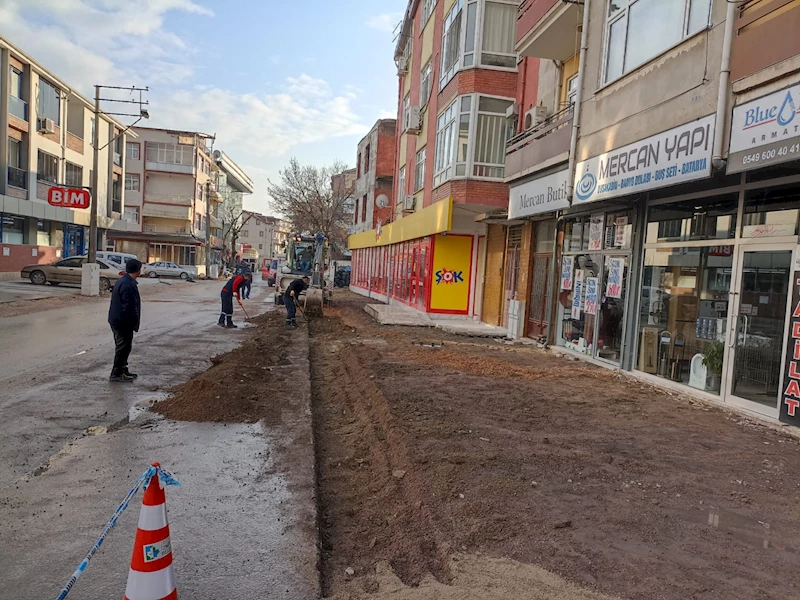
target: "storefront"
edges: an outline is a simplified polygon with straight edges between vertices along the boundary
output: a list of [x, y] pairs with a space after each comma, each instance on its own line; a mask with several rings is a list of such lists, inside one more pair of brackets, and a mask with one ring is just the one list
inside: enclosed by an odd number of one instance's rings
[[349, 247], [352, 253], [351, 290], [383, 302], [396, 302], [424, 312], [465, 316], [471, 314], [476, 276], [477, 234], [453, 231], [453, 208], [451, 199], [446, 199], [381, 228], [349, 236]]

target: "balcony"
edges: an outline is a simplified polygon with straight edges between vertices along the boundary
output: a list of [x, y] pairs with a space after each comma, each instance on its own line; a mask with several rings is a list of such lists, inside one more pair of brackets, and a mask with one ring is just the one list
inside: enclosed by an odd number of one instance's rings
[[210, 242], [212, 247], [214, 248], [218, 248], [220, 249], [224, 247], [224, 244], [222, 238], [218, 236], [212, 235], [210, 237]]
[[8, 166], [8, 185], [14, 187], [23, 189], [27, 189], [27, 183], [28, 175], [26, 171], [14, 167]]
[[169, 173], [175, 173], [193, 175], [194, 173], [194, 165], [190, 165], [170, 163], [150, 161], [146, 161], [146, 169], [149, 171], [153, 171]]
[[224, 202], [224, 197], [220, 193], [220, 192], [216, 190], [213, 184], [210, 188], [208, 199], [213, 203], [220, 203]]
[[149, 195], [142, 208], [142, 215], [150, 217], [158, 217], [174, 219], [178, 219], [184, 221], [190, 221], [192, 218], [191, 198], [187, 204], [180, 205], [176, 203], [164, 204], [153, 203]]
[[800, 38], [797, 34], [800, 29], [800, 4], [793, 2], [762, 2], [755, 0], [748, 0], [739, 6], [736, 13], [735, 30], [733, 41], [731, 71], [731, 78], [735, 81], [800, 54]]
[[143, 232], [148, 233], [180, 234], [187, 234], [189, 228], [185, 227], [166, 225], [143, 223]]
[[527, 0], [520, 5], [518, 12], [516, 39], [516, 51], [522, 56], [535, 57], [562, 61], [566, 61], [578, 52], [580, 36], [579, 31], [582, 17], [578, 4], [559, 0]]
[[519, 134], [508, 141], [506, 153], [505, 172], [506, 179], [532, 172], [536, 170], [567, 159], [569, 154], [573, 114], [573, 105], [561, 111], [552, 115], [543, 122]]
[[10, 94], [9, 97], [9, 114], [27, 122], [28, 118], [28, 106], [26, 102], [15, 96]]

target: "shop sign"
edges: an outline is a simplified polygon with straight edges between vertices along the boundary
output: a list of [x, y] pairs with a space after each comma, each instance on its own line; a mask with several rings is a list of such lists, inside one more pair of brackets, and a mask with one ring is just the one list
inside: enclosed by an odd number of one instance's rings
[[711, 173], [711, 163], [715, 115], [711, 115], [693, 122], [683, 125], [581, 162], [577, 166], [573, 203], [584, 203], [641, 192], [662, 187], [709, 177]]
[[735, 173], [800, 159], [800, 89], [799, 84], [735, 107], [733, 112], [730, 149], [727, 172]]
[[623, 216], [621, 217], [617, 217], [615, 224], [615, 247], [627, 247], [628, 243], [628, 234], [629, 230], [628, 225], [628, 216]]
[[458, 235], [437, 236], [434, 246], [434, 251], [430, 295], [430, 307], [433, 312], [456, 313], [466, 313], [469, 307], [470, 289], [470, 276], [472, 264], [472, 236]]
[[786, 356], [786, 365], [781, 388], [782, 393], [779, 410], [779, 421], [800, 427], [800, 271], [795, 269], [792, 301], [793, 311], [791, 317], [790, 334], [787, 341]]
[[607, 278], [606, 296], [609, 298], [613, 298], [618, 299], [622, 297], [622, 281], [624, 269], [624, 258], [609, 258], [607, 263], [608, 267]]
[[598, 297], [598, 278], [590, 277], [585, 280], [586, 288], [585, 313], [588, 315], [597, 315]]
[[572, 256], [565, 256], [562, 258], [561, 279], [561, 290], [572, 290], [573, 280], [573, 268], [574, 262]]
[[48, 191], [48, 203], [53, 206], [78, 209], [85, 209], [89, 208], [91, 200], [91, 195], [88, 189], [74, 188], [69, 188], [51, 187]]
[[579, 320], [581, 316], [581, 312], [583, 296], [584, 272], [582, 269], [578, 269], [575, 274], [575, 279], [574, 284], [571, 317], [575, 320]]
[[568, 168], [557, 172], [510, 188], [509, 219], [514, 219], [569, 208], [568, 195]]
[[588, 251], [598, 251], [602, 249], [604, 226], [604, 214], [599, 214], [591, 215], [590, 221], [589, 240]]

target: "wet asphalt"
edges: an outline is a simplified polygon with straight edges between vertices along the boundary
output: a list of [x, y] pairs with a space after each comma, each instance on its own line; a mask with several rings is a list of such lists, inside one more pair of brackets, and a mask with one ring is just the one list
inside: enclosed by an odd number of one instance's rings
[[[167, 289], [143, 290], [143, 327], [135, 339], [129, 366], [141, 376], [134, 385], [110, 385], [107, 380], [114, 346], [106, 321], [107, 301], [0, 320], [0, 489], [0, 600], [55, 598], [139, 475], [155, 459], [171, 470], [183, 486], [166, 490], [178, 591], [181, 598], [217, 600], [243, 598], [309, 599], [318, 596], [311, 422], [308, 411], [299, 411], [290, 428], [172, 422], [136, 408], [164, 396], [165, 390], [210, 366], [210, 357], [235, 347], [247, 334], [246, 328], [231, 332], [216, 327], [221, 282], [175, 283]], [[120, 520], [67, 598], [80, 600], [123, 597], [139, 510], [140, 494]], [[270, 310], [268, 289], [256, 281], [248, 308], [250, 315]], [[289, 464], [287, 448], [301, 440], [307, 451], [294, 451]]]

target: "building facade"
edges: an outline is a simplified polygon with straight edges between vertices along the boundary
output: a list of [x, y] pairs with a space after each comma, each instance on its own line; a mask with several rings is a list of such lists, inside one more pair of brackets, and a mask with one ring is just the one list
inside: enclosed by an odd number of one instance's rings
[[[48, 193], [51, 187], [91, 188], [93, 163], [94, 104], [0, 36], [0, 129], [3, 133], [0, 150], [0, 277], [17, 278], [22, 266], [33, 263], [49, 263], [61, 258], [84, 254], [88, 251], [90, 210], [48, 205]], [[105, 248], [107, 233], [127, 230], [128, 223], [123, 220], [125, 155], [123, 149], [128, 141], [135, 139], [135, 133], [127, 132], [122, 124], [107, 115], [101, 115], [99, 126], [100, 141], [97, 204], [99, 248]]]
[[[505, 162], [510, 181], [509, 222], [520, 221], [534, 229], [531, 257], [547, 256], [550, 273], [538, 284], [540, 272], [533, 267], [527, 324], [528, 335], [544, 335], [556, 346], [598, 364], [627, 370], [647, 380], [791, 424], [800, 423], [800, 352], [798, 314], [798, 230], [800, 214], [800, 42], [800, 6], [791, 2], [684, 0], [676, 2], [585, 0], [582, 5], [551, 0], [528, 0], [519, 7], [516, 49], [521, 56], [539, 59], [537, 104], [532, 114], [520, 106], [523, 131], [510, 141]], [[531, 295], [543, 289], [544, 303]]]
[[359, 142], [357, 157], [357, 178], [355, 182], [355, 203], [351, 233], [358, 233], [374, 229], [392, 220], [392, 203], [393, 185], [396, 154], [396, 133], [397, 121], [393, 119], [384, 119], [378, 121], [368, 135]]
[[391, 223], [351, 236], [349, 243], [353, 254], [352, 290], [386, 301], [397, 302], [426, 312], [458, 316], [480, 316], [487, 241], [485, 223], [475, 221], [477, 216], [508, 205], [508, 188], [505, 182], [505, 145], [511, 131], [510, 124], [517, 88], [517, 58], [514, 47], [518, 0], [410, 0], [405, 14], [395, 56], [399, 77], [396, 161]]
[[240, 244], [250, 246], [257, 254], [256, 260], [260, 266], [265, 259], [271, 259], [282, 252], [287, 233], [282, 231], [282, 220], [272, 216], [267, 216], [250, 211], [243, 211], [243, 218], [244, 223], [239, 238]]
[[192, 132], [136, 127], [137, 140], [128, 142], [125, 149], [128, 168], [124, 179], [128, 202], [124, 212], [130, 230], [123, 232], [115, 232], [109, 238], [117, 251], [134, 254], [145, 262], [166, 261], [175, 263], [204, 275], [206, 224], [212, 203], [220, 201], [219, 194], [210, 194], [213, 162], [210, 152], [211, 136]]
[[233, 266], [237, 254], [241, 250], [239, 236], [243, 219], [243, 204], [245, 195], [251, 195], [254, 191], [254, 185], [247, 173], [229, 157], [224, 151], [214, 150], [213, 155], [217, 168], [215, 175], [216, 190], [220, 197], [220, 201], [214, 207], [211, 222], [212, 264], [218, 266], [226, 265]]

